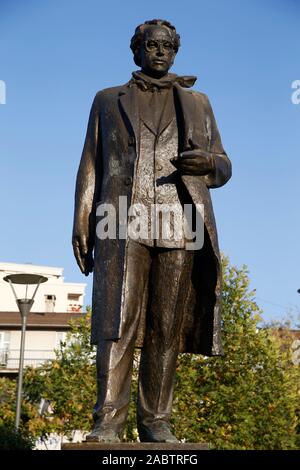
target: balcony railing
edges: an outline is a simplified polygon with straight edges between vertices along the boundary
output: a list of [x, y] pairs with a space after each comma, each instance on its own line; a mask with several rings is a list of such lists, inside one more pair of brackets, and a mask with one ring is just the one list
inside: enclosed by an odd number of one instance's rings
[[[24, 363], [24, 367], [36, 367], [44, 363], [48, 360], [54, 359], [55, 355], [54, 350], [25, 350]], [[20, 352], [19, 349], [11, 349], [9, 350], [0, 350], [0, 368], [11, 369], [19, 369], [19, 356]]]

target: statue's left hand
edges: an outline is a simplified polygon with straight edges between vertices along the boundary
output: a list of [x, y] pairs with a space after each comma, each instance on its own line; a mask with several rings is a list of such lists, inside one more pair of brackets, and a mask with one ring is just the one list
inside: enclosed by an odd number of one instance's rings
[[88, 276], [93, 270], [94, 263], [92, 251], [88, 248], [88, 244], [87, 237], [83, 235], [73, 235], [72, 242], [74, 254], [78, 265], [82, 273]]
[[174, 158], [170, 160], [173, 165], [183, 174], [190, 175], [205, 175], [209, 173], [214, 170], [214, 161], [212, 153], [201, 149], [193, 149], [195, 150], [190, 150], [180, 153], [180, 156]]

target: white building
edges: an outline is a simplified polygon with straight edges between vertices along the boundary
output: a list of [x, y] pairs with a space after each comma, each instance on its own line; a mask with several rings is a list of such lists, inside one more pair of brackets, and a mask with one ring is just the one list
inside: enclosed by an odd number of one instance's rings
[[[27, 264], [6, 263], [0, 262], [0, 374], [16, 374], [18, 370], [21, 333], [21, 318], [10, 285], [2, 279], [9, 274], [25, 273], [38, 274], [48, 277], [48, 281], [40, 285], [36, 295], [32, 309], [27, 321], [24, 366], [36, 366], [49, 359], [54, 358], [54, 349], [58, 347], [60, 342], [64, 340], [69, 327], [69, 320], [82, 316], [82, 308], [86, 284], [64, 282], [63, 273], [63, 268], [50, 267]], [[15, 289], [19, 298], [25, 297], [25, 285], [15, 285]], [[28, 286], [28, 297], [32, 295], [35, 286]]]

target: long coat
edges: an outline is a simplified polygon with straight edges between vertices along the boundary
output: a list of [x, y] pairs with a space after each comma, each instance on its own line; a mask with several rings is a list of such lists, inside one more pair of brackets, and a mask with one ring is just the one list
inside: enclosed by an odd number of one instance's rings
[[[86, 138], [77, 177], [75, 200], [74, 233], [80, 232], [80, 227], [85, 227], [89, 234], [89, 246], [90, 252], [94, 247], [94, 273], [92, 315], [92, 344], [97, 344], [100, 339], [117, 339], [123, 334], [122, 326], [126, 310], [127, 294], [130, 288], [127, 282], [127, 240], [121, 238], [100, 240], [95, 235], [97, 206], [104, 203], [111, 204], [116, 208], [117, 221], [119, 219], [118, 206], [119, 196], [126, 196], [129, 208], [131, 199], [139, 135], [139, 119], [136, 87], [129, 83], [97, 92], [91, 109]], [[221, 335], [221, 268], [216, 226], [209, 189], [219, 187], [225, 184], [231, 176], [231, 164], [224, 150], [209, 101], [205, 94], [184, 89], [176, 83], [174, 92], [179, 104], [182, 125], [179, 131], [179, 147], [181, 151], [197, 148], [207, 150], [213, 153], [215, 164], [215, 171], [209, 175], [199, 176], [182, 175], [182, 181], [193, 202], [204, 205], [205, 238], [203, 249], [195, 251], [193, 271], [187, 293], [186, 303], [180, 335], [180, 351], [198, 353], [209, 356], [222, 354]], [[143, 302], [137, 345], [142, 345], [145, 324], [145, 316], [147, 299], [145, 294]], [[120, 223], [125, 224], [124, 218], [120, 213]]]

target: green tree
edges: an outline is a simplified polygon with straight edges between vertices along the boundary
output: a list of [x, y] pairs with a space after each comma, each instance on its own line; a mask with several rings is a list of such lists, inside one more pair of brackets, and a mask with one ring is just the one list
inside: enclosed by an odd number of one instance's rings
[[[16, 402], [17, 384], [16, 380], [2, 377], [0, 379], [0, 425], [1, 429], [7, 428], [9, 434], [11, 434], [9, 430], [14, 430], [16, 409]], [[31, 435], [31, 428], [36, 426], [40, 430], [44, 425], [43, 419], [39, 416], [38, 408], [26, 394], [22, 401], [20, 428], [20, 435], [17, 436], [15, 440], [17, 442], [21, 434], [24, 434], [25, 438]], [[3, 440], [4, 432], [2, 431], [1, 435]]]
[[278, 338], [275, 330], [258, 328], [258, 323], [261, 319], [259, 309], [254, 300], [254, 292], [249, 292], [249, 280], [246, 268], [238, 269], [229, 265], [228, 259], [223, 259], [224, 288], [223, 297], [223, 322], [224, 358], [208, 358], [192, 355], [182, 355], [178, 364], [177, 375], [177, 391], [174, 403], [174, 423], [179, 437], [192, 441], [201, 440], [210, 442], [217, 449], [292, 449], [296, 447], [297, 408], [299, 408], [299, 368], [292, 363], [291, 338], [288, 334]]
[[67, 337], [66, 342], [61, 342], [60, 346], [56, 353], [56, 358], [37, 368], [28, 368], [25, 375], [24, 386], [24, 394], [37, 406], [42, 398], [50, 402], [50, 409], [44, 415], [41, 422], [36, 427], [32, 425], [31, 430], [35, 435], [53, 432], [62, 433], [68, 435], [75, 429], [90, 430], [92, 423], [91, 411], [95, 402], [96, 389], [95, 348], [90, 345], [90, 310], [76, 322], [71, 320], [71, 330]]
[[0, 424], [0, 451], [5, 450], [32, 450], [34, 446], [34, 441], [32, 437], [25, 433], [19, 430], [17, 431], [12, 427], [5, 426]]

